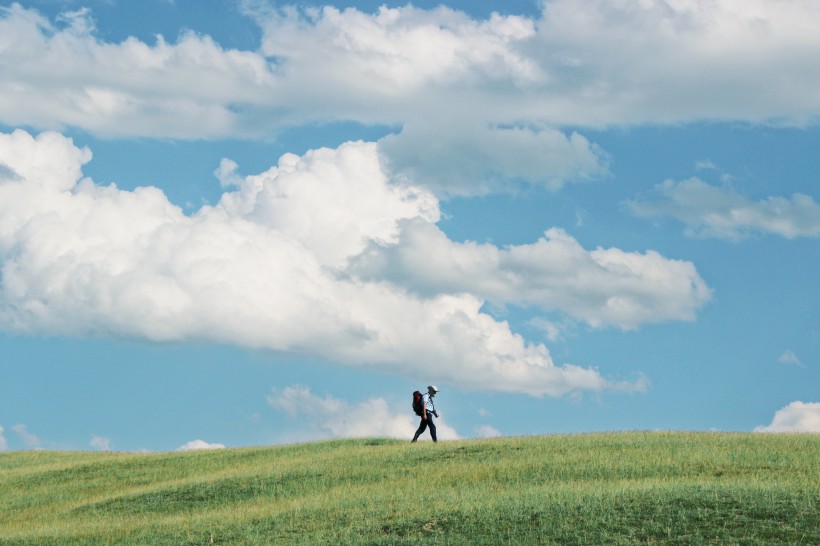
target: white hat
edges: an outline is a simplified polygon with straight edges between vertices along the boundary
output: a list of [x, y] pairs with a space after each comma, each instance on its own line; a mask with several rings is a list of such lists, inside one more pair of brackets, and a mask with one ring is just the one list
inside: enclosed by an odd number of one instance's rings
[[430, 385], [432, 386], [428, 386], [428, 393], [429, 393], [433, 394], [438, 392], [439, 389], [434, 385]]

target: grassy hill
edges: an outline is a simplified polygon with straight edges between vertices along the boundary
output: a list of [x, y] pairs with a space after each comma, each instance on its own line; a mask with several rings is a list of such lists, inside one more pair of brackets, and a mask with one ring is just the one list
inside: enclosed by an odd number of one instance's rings
[[289, 446], [159, 454], [51, 452], [0, 453], [0, 545], [121, 544], [146, 545], [277, 544], [820, 544], [820, 435], [770, 435], [694, 433], [621, 433], [422, 443], [375, 439], [334, 441]]

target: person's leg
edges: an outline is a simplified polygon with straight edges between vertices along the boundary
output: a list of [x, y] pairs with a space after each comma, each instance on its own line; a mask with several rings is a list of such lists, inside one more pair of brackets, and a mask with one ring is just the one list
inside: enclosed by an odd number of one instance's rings
[[412, 440], [412, 442], [416, 442], [419, 436], [426, 430], [427, 426], [427, 420], [422, 419], [418, 428]]
[[436, 427], [432, 416], [428, 415], [428, 419], [427, 426], [429, 427], [431, 436], [433, 441], [437, 443], [437, 440]]

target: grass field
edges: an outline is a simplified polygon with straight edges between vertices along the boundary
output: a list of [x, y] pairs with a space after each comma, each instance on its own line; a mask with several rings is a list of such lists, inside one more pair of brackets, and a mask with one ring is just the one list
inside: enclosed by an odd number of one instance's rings
[[820, 544], [820, 435], [784, 435], [653, 432], [510, 438], [413, 444], [383, 439], [346, 440], [274, 447], [162, 454], [41, 452], [0, 453], [0, 545], [117, 544], [141, 545], [280, 544]]

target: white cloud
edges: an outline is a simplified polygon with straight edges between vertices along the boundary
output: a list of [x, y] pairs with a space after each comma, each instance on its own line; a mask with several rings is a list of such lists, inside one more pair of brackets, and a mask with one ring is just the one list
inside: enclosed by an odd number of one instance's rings
[[[524, 17], [495, 15], [485, 21], [477, 21], [443, 6], [432, 10], [420, 10], [409, 5], [401, 8], [381, 8], [373, 15], [350, 8], [341, 11], [331, 6], [302, 12], [290, 8], [269, 10], [255, 15], [263, 29], [262, 53], [277, 58], [288, 93], [303, 88], [302, 96], [294, 94], [289, 97], [298, 102], [314, 101], [326, 110], [348, 111], [366, 120], [379, 121], [398, 116], [395, 107], [405, 103], [409, 119], [424, 113], [421, 105], [436, 108], [438, 114], [448, 110], [436, 106], [442, 102], [452, 103], [454, 87], [463, 89], [463, 107], [474, 101], [486, 100], [487, 86], [520, 86], [542, 80], [540, 68], [517, 44], [531, 40], [536, 34], [535, 22]], [[325, 87], [331, 83], [335, 89], [329, 94]], [[465, 83], [480, 93], [464, 89]]]
[[795, 401], [776, 412], [771, 423], [766, 426], [762, 426], [755, 428], [755, 432], [799, 432], [820, 433], [820, 403], [804, 403], [799, 401]]
[[25, 424], [16, 424], [11, 427], [14, 432], [15, 432], [26, 447], [34, 449], [38, 449], [42, 447], [42, 440], [37, 436], [29, 432]]
[[392, 184], [382, 167], [375, 144], [356, 142], [346, 144], [335, 150], [323, 149], [309, 151], [302, 157], [287, 153], [279, 159], [279, 165], [259, 175], [247, 177], [240, 185], [239, 191], [225, 194], [217, 208], [218, 212], [250, 221], [300, 243], [317, 258], [322, 266], [343, 267], [349, 258], [361, 252], [369, 242], [390, 243], [397, 239], [400, 220], [418, 218], [428, 222], [438, 221], [440, 215], [437, 199], [427, 190], [416, 186]]
[[[788, 0], [784, 2], [723, 0], [707, 1], [561, 0], [546, 2], [538, 35], [542, 60], [561, 99], [574, 92], [575, 98], [564, 103], [566, 116], [556, 112], [552, 115], [569, 123], [615, 123], [691, 121], [701, 119], [741, 119], [751, 121], [784, 120], [796, 123], [817, 119], [819, 100], [808, 92], [820, 82], [820, 68], [812, 61], [820, 44], [820, 38], [814, 30], [820, 18], [820, 7], [811, 0]], [[794, 86], [782, 86], [785, 80], [794, 81]]]
[[[259, 52], [224, 50], [207, 37], [186, 34], [174, 45], [161, 40], [151, 46], [133, 39], [116, 44], [102, 42], [95, 34], [87, 13], [71, 17], [72, 24], [59, 28], [30, 10], [13, 6], [2, 17], [3, 56], [10, 100], [6, 116], [37, 113], [32, 104], [53, 105], [40, 115], [102, 127], [113, 132], [176, 131], [189, 135], [198, 131], [249, 131], [261, 121], [268, 125], [345, 118], [371, 123], [403, 123], [420, 119], [465, 122], [478, 117], [492, 126], [535, 120], [572, 125], [698, 120], [710, 117], [757, 120], [775, 118], [809, 119], [818, 115], [820, 99], [808, 90], [816, 88], [820, 72], [814, 60], [820, 41], [816, 32], [820, 9], [812, 0], [677, 2], [622, 0], [555, 0], [545, 3], [541, 19], [497, 15], [478, 21], [452, 9], [382, 8], [374, 13], [328, 7], [307, 10], [267, 8], [261, 2], [247, 8], [264, 32]], [[49, 93], [50, 102], [26, 98], [24, 92]], [[40, 78], [50, 83], [41, 89], [31, 84]], [[186, 130], [182, 119], [194, 123]]]
[[214, 443], [209, 443], [204, 441], [200, 439], [196, 439], [188, 442], [176, 449], [176, 451], [210, 450], [217, 449], [223, 449], [226, 447], [224, 444]]
[[81, 35], [89, 34], [96, 30], [96, 25], [92, 17], [90, 8], [84, 7], [74, 11], [69, 11], [61, 13], [57, 17], [57, 21], [63, 23], [75, 33]]
[[631, 201], [627, 204], [636, 215], [646, 217], [670, 216], [684, 222], [690, 235], [738, 240], [754, 233], [774, 234], [790, 239], [801, 237], [820, 237], [820, 206], [808, 195], [796, 193], [789, 197], [772, 196], [757, 202], [752, 201], [728, 186], [719, 187], [710, 185], [696, 177], [680, 182], [669, 180], [654, 187], [660, 199], [653, 201]]
[[395, 245], [375, 244], [353, 263], [353, 271], [367, 279], [385, 279], [426, 294], [469, 292], [498, 305], [510, 304], [536, 306], [547, 311], [559, 309], [596, 327], [612, 325], [631, 330], [642, 324], [674, 319], [693, 320], [698, 308], [710, 299], [711, 293], [691, 262], [667, 259], [652, 250], [642, 254], [626, 252], [616, 248], [586, 250], [573, 238], [561, 229], [553, 228], [535, 243], [501, 248], [488, 244], [452, 242], [435, 224], [424, 222], [407, 222], [402, 230], [400, 241]]
[[500, 437], [501, 433], [493, 427], [488, 425], [482, 425], [475, 428], [475, 434], [480, 438], [489, 438]]
[[555, 342], [562, 338], [564, 330], [571, 325], [560, 324], [540, 317], [534, 317], [528, 321], [528, 325], [537, 330], [544, 333], [543, 334], [548, 341]]
[[94, 435], [88, 445], [93, 449], [99, 451], [112, 451], [111, 440], [108, 438]]
[[[272, 408], [306, 424], [305, 429], [300, 431], [307, 439], [367, 437], [385, 437], [410, 439], [418, 426], [418, 417], [412, 414], [408, 403], [406, 410], [396, 410], [383, 398], [372, 398], [355, 404], [329, 396], [321, 397], [314, 395], [306, 386], [291, 386], [281, 389], [273, 389], [268, 398], [268, 403]], [[438, 438], [443, 440], [460, 438], [457, 432], [442, 419], [437, 419], [436, 424]]]
[[[233, 344], [318, 355], [342, 364], [375, 367], [408, 376], [431, 375], [464, 387], [555, 396], [586, 390], [644, 390], [645, 382], [617, 383], [604, 378], [595, 370], [572, 365], [556, 366], [545, 345], [529, 343], [481, 310], [485, 297], [525, 304], [513, 291], [523, 289], [537, 304], [540, 286], [531, 286], [550, 254], [611, 284], [611, 293], [599, 286], [587, 308], [570, 298], [553, 304], [594, 324], [616, 324], [627, 327], [646, 321], [686, 317], [700, 303], [690, 288], [657, 289], [670, 299], [649, 314], [642, 306], [653, 300], [652, 283], [668, 284], [678, 278], [699, 282], [691, 264], [666, 260], [656, 254], [634, 255], [614, 249], [586, 252], [561, 231], [533, 245], [507, 249], [462, 250], [470, 260], [503, 255], [504, 268], [485, 267], [479, 280], [455, 284], [444, 269], [436, 293], [411, 292], [386, 278], [365, 279], [350, 275], [349, 263], [367, 248], [389, 248], [404, 239], [404, 231], [418, 225], [442, 238], [434, 224], [440, 216], [437, 200], [427, 190], [387, 179], [374, 144], [360, 142], [310, 152], [301, 157], [286, 153], [275, 168], [244, 179], [216, 205], [187, 216], [154, 187], [125, 191], [82, 178], [82, 166], [92, 155], [55, 132], [34, 137], [21, 130], [0, 137], [0, 161], [13, 175], [0, 184], [0, 326], [6, 330], [74, 335], [105, 334], [169, 341], [207, 339]], [[503, 277], [511, 272], [522, 278], [505, 288]], [[445, 238], [436, 243], [447, 251], [460, 248]], [[440, 249], [431, 246], [429, 257], [435, 260]], [[557, 280], [561, 270], [546, 270]]]
[[374, 13], [328, 7], [318, 9], [272, 8], [261, 2], [246, 3], [246, 9], [263, 30], [259, 51], [226, 50], [206, 35], [185, 34], [174, 44], [160, 38], [152, 45], [133, 38], [111, 44], [100, 40], [87, 11], [77, 11], [54, 23], [17, 4], [0, 9], [0, 67], [4, 73], [0, 123], [45, 128], [79, 127], [97, 134], [192, 138], [268, 136], [292, 126], [342, 120], [400, 128], [382, 142], [383, 151], [397, 172], [419, 177], [442, 194], [469, 194], [508, 190], [508, 180], [557, 188], [569, 181], [591, 179], [607, 173], [605, 154], [580, 134], [559, 132], [559, 127], [598, 127], [616, 124], [675, 123], [708, 119], [801, 124], [815, 122], [820, 115], [820, 67], [818, 63], [820, 8], [814, 0], [675, 2], [624, 0], [555, 0], [545, 3], [541, 19], [497, 15], [478, 21], [452, 9], [382, 8]]
[[483, 122], [457, 120], [446, 124], [426, 120], [420, 123], [406, 125], [400, 133], [386, 136], [379, 143], [390, 168], [399, 175], [426, 182], [438, 195], [478, 195], [516, 189], [507, 187], [513, 179], [517, 185], [543, 186], [552, 190], [558, 190], [569, 181], [593, 180], [608, 175], [608, 157], [601, 149], [577, 132], [567, 135], [555, 129], [520, 127], [492, 127]]
[[791, 350], [787, 349], [779, 356], [778, 361], [783, 364], [790, 365], [795, 365], [800, 366], [801, 362], [795, 353]]
[[[820, 113], [820, 99], [812, 92], [820, 80], [820, 69], [814, 61], [820, 40], [816, 32], [820, 10], [813, 0], [676, 2], [625, 0], [556, 0], [545, 2], [541, 19], [495, 16], [481, 22], [446, 8], [420, 10], [408, 6], [366, 14], [354, 9], [325, 8], [300, 14], [294, 9], [256, 13], [264, 32], [262, 51], [279, 59], [285, 78], [319, 94], [323, 88], [334, 89], [333, 110], [359, 113], [366, 106], [374, 117], [383, 111], [396, 117], [396, 103], [403, 105], [409, 119], [441, 120], [438, 126], [478, 118], [494, 124], [512, 124], [523, 119], [542, 120], [552, 124], [593, 125], [714, 119], [813, 119]], [[761, 72], [773, 76], [762, 82]]]
[[240, 103], [248, 110], [265, 94], [274, 90], [272, 73], [265, 59], [256, 53], [222, 49], [211, 38], [189, 34], [182, 36], [176, 44], [168, 44], [160, 36], [153, 46], [131, 38], [118, 44], [102, 43], [93, 34], [93, 23], [89, 22], [88, 12], [76, 13], [66, 21], [70, 24], [56, 26], [32, 10], [13, 4], [0, 9], [0, 64], [3, 68], [4, 82], [0, 90], [4, 98], [0, 111], [0, 120], [11, 125], [33, 125], [45, 128], [74, 126], [105, 135], [172, 136], [186, 138], [204, 138], [228, 134], [237, 129], [237, 121], [230, 105]]
[[4, 451], [8, 450], [8, 444], [6, 439], [4, 435], [4, 429], [1, 425], [0, 428], [0, 451]]

